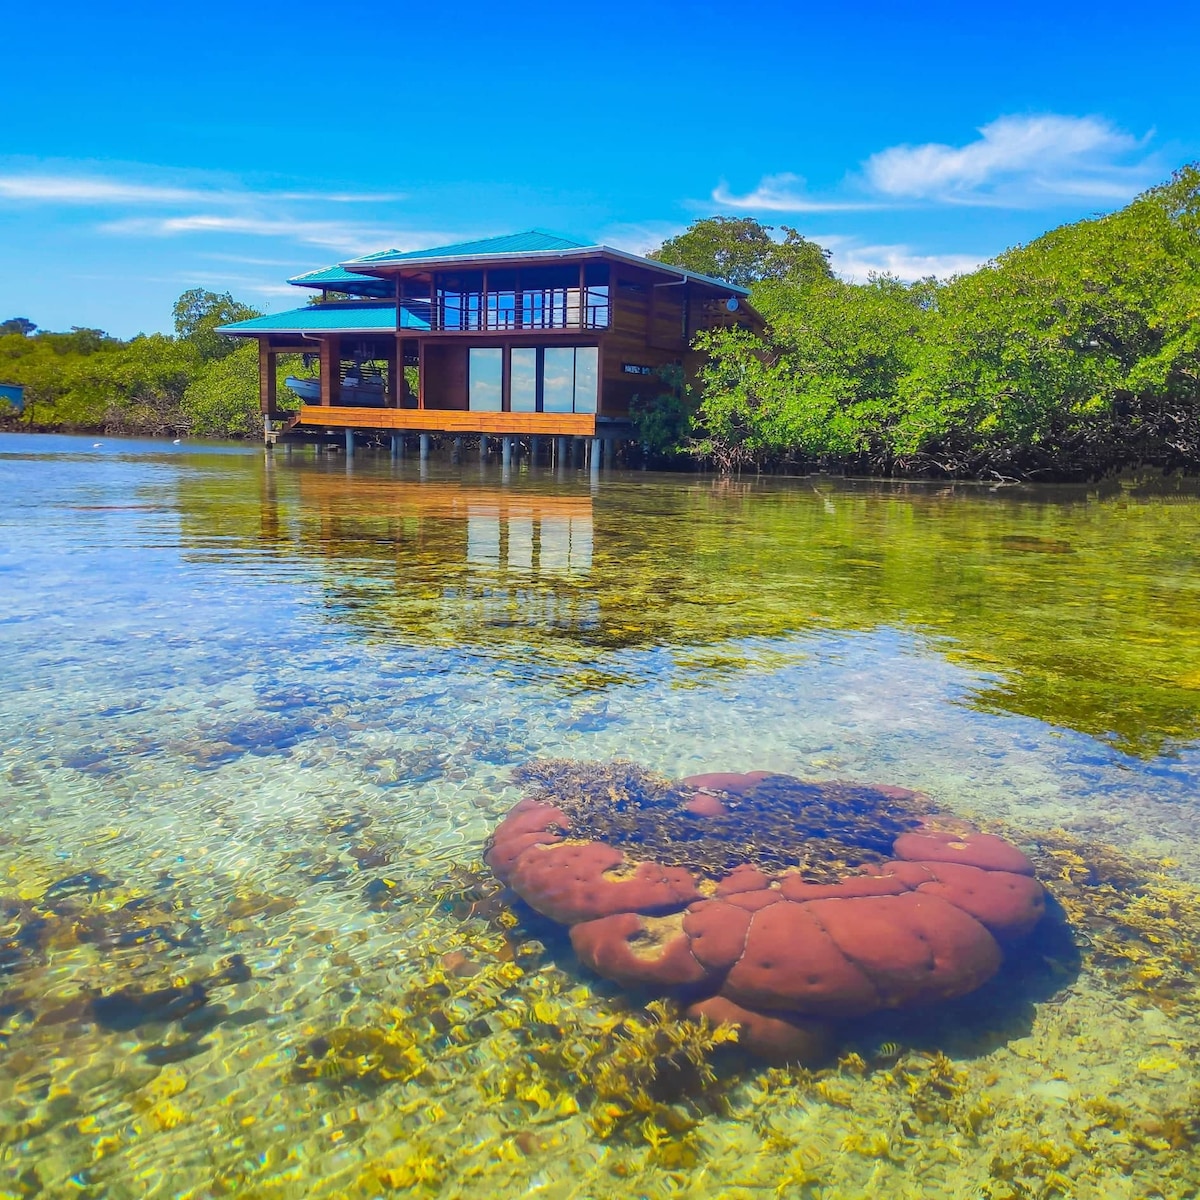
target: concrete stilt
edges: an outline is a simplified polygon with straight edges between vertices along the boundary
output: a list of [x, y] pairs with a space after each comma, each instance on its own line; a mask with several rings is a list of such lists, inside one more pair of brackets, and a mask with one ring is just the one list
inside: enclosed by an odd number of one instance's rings
[[421, 433], [419, 439], [419, 457], [421, 461], [426, 461], [429, 457], [431, 440], [429, 433]]
[[512, 437], [505, 436], [501, 438], [502, 460], [502, 465], [503, 469], [507, 470], [511, 468], [512, 458]]
[[537, 466], [541, 447], [541, 440], [539, 436], [535, 435], [530, 438], [530, 465], [535, 467]]
[[345, 452], [348, 459], [354, 455], [354, 431], [348, 427], [345, 431]]
[[567, 438], [558, 435], [555, 439], [554, 447], [555, 466], [560, 469], [565, 468], [567, 461]]
[[488, 436], [481, 433], [479, 443], [479, 457], [481, 462], [486, 460], [488, 453]]
[[392, 459], [398, 459], [403, 457], [403, 435], [398, 433], [392, 433], [390, 439], [390, 451]]
[[603, 438], [604, 443], [603, 450], [603, 460], [602, 465], [604, 469], [608, 470], [614, 467], [616, 442], [615, 438]]
[[453, 439], [452, 446], [451, 460], [453, 464], [457, 464], [461, 462], [461, 455], [463, 444], [463, 438], [459, 436]]
[[590, 470], [592, 474], [598, 474], [600, 470], [602, 459], [602, 443], [600, 438], [591, 438], [590, 459]]

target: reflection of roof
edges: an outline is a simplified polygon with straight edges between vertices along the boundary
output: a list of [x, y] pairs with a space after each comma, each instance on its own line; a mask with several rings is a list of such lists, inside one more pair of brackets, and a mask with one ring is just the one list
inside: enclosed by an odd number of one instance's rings
[[[358, 333], [393, 332], [396, 328], [396, 305], [392, 302], [363, 302], [359, 301], [312, 305], [276, 314], [270, 314], [218, 327], [218, 332], [235, 336], [299, 332], [343, 332]], [[401, 309], [400, 329], [428, 330], [430, 323], [406, 306]]]

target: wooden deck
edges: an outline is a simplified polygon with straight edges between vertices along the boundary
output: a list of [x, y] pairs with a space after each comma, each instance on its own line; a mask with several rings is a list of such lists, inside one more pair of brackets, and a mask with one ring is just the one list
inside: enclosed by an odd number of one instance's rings
[[435, 432], [455, 434], [478, 433], [497, 436], [510, 435], [520, 436], [537, 435], [592, 437], [597, 435], [596, 415], [592, 414], [485, 412], [454, 410], [374, 408], [331, 405], [303, 405], [299, 411], [296, 426], [304, 428], [374, 429], [413, 432]]

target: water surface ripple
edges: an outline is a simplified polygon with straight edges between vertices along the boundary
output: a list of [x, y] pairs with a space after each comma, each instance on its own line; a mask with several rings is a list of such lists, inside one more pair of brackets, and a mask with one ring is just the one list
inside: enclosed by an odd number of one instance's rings
[[[410, 983], [430, 939], [454, 947], [461, 919], [430, 898], [478, 858], [489, 829], [515, 799], [510, 768], [533, 757], [628, 758], [669, 775], [755, 769], [907, 785], [1028, 841], [1057, 828], [1171, 862], [1180, 886], [1200, 883], [1200, 497], [1181, 482], [1050, 488], [637, 475], [499, 469], [214, 445], [12, 435], [0, 436], [0, 649], [3, 653], [0, 863], [0, 1129], [2, 1195], [374, 1195], [395, 1185], [449, 1195], [771, 1195], [795, 1172], [801, 1128], [829, 1153], [789, 1195], [850, 1195], [873, 1179], [900, 1194], [955, 1195], [976, 1184], [974, 1150], [888, 1155], [838, 1151], [840, 1106], [774, 1112], [792, 1131], [773, 1140], [736, 1110], [699, 1128], [702, 1157], [664, 1163], [661, 1150], [607, 1140], [562, 1110], [551, 1120], [529, 1098], [480, 1105], [459, 1095], [490, 1054], [484, 1043], [452, 1084], [428, 1075], [361, 1095], [294, 1077], [297, 1046], [335, 1022], [378, 1011]], [[1169, 1012], [1155, 1028], [1083, 979], [1073, 1022], [1105, 1020], [1149, 1062], [1159, 1045], [1174, 1093], [1192, 1086], [1178, 1048], [1200, 1039], [1193, 1014]], [[1062, 1109], [1052, 1062], [1028, 1077], [1038, 1053], [1066, 1054], [1061, 996], [1025, 1032], [1038, 1051], [1002, 1060]], [[1068, 1085], [1100, 1091], [1121, 1071], [1111, 1053], [1091, 1047]], [[99, 1019], [88, 997], [160, 993], [159, 1008]], [[1136, 1196], [1140, 1166], [1082, 1186], [1079, 1195]], [[590, 998], [592, 984], [554, 947], [546, 966]], [[165, 993], [202, 982], [203, 1003]]]

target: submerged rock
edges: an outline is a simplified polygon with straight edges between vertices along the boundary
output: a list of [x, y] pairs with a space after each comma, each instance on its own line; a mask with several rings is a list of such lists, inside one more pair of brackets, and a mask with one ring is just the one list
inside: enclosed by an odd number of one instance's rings
[[813, 783], [765, 772], [702, 775], [672, 785], [627, 764], [597, 765], [549, 762], [521, 769], [517, 779], [534, 787], [495, 830], [484, 857], [491, 869], [536, 911], [570, 928], [571, 943], [585, 965], [621, 985], [673, 991], [689, 1004], [690, 1015], [739, 1024], [744, 1047], [768, 1059], [814, 1061], [829, 1048], [832, 1024], [883, 1010], [919, 1008], [953, 1000], [979, 989], [998, 973], [1007, 947], [1027, 936], [1043, 917], [1046, 897], [1029, 861], [1014, 845], [936, 810], [927, 798], [905, 789], [832, 782]]

